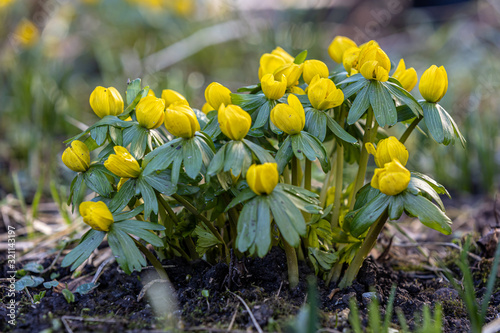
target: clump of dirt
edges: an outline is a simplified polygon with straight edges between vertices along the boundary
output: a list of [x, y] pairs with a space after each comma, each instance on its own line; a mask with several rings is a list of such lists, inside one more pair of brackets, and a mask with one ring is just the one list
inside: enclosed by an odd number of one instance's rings
[[[235, 294], [242, 297], [260, 326], [267, 331], [284, 331], [305, 301], [307, 296], [306, 278], [313, 273], [305, 263], [300, 264], [300, 282], [296, 289], [290, 290], [288, 285], [285, 253], [280, 248], [273, 248], [265, 258], [244, 258], [238, 264], [238, 274], [232, 275], [231, 290], [227, 289], [229, 268], [224, 262], [213, 266], [202, 260], [189, 263], [180, 258], [163, 261], [175, 292], [179, 309], [174, 315], [180, 317], [181, 327], [207, 327], [227, 329], [232, 322], [232, 329], [244, 330], [254, 325], [247, 310]], [[138, 298], [145, 283], [145, 275], [155, 272], [151, 270], [125, 275], [114, 262], [107, 267], [98, 280], [99, 286], [86, 295], [75, 294], [75, 302], [68, 304], [63, 295], [53, 290], [48, 290], [41, 303], [33, 305], [26, 292], [18, 293], [18, 320], [15, 328], [4, 321], [0, 323], [0, 331], [27, 332], [38, 332], [51, 327], [54, 332], [65, 330], [64, 325], [68, 325], [74, 331], [108, 331], [160, 329], [165, 327], [163, 318], [156, 317], [154, 305], [149, 303], [147, 297]], [[392, 285], [396, 286], [395, 306], [401, 309], [412, 328], [415, 314], [426, 304], [433, 308], [439, 301], [443, 307], [443, 332], [467, 332], [469, 328], [466, 309], [455, 290], [442, 278], [419, 277], [408, 272], [392, 270], [387, 264], [381, 265], [369, 257], [361, 269], [357, 279], [351, 287], [333, 292], [335, 285], [327, 287], [322, 280], [318, 281], [319, 300], [323, 326], [340, 330], [349, 326], [347, 319], [349, 299], [356, 298], [363, 323], [367, 323], [366, 300], [362, 294], [375, 291], [379, 299], [382, 313], [385, 309]], [[494, 294], [488, 314], [489, 321], [499, 314], [497, 308], [500, 303], [500, 292]], [[71, 274], [68, 269], [56, 266], [55, 271], [60, 274], [58, 281], [68, 280]], [[31, 295], [47, 289], [40, 287], [28, 289]], [[84, 268], [83, 274], [94, 273], [95, 267]], [[0, 305], [0, 316], [5, 318], [6, 308]], [[47, 268], [52, 259], [48, 259], [41, 264]], [[391, 320], [397, 328], [397, 318], [395, 314]], [[1, 288], [0, 297], [5, 298], [5, 288]], [[48, 280], [51, 272], [47, 272], [43, 277]], [[478, 289], [484, 288], [484, 284], [478, 283]], [[485, 270], [486, 264], [480, 267]]]

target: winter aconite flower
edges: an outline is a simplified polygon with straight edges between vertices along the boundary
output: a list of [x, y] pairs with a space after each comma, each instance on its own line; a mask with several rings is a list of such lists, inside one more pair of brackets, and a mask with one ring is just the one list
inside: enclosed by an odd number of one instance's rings
[[66, 148], [62, 156], [62, 160], [65, 165], [70, 169], [76, 172], [82, 172], [87, 171], [90, 165], [90, 153], [88, 147], [81, 141], [76, 140], [71, 142], [71, 147]]
[[246, 179], [249, 186], [253, 192], [259, 195], [270, 194], [274, 189], [278, 183], [279, 177], [277, 165], [276, 163], [265, 163], [260, 165], [252, 164], [249, 168], [246, 175]]
[[392, 136], [390, 137], [379, 141], [376, 150], [372, 143], [367, 143], [366, 146], [367, 151], [375, 157], [375, 161], [376, 165], [380, 168], [384, 167], [385, 164], [390, 162], [396, 158], [404, 167], [408, 161], [409, 155], [408, 151], [406, 148], [396, 137]]
[[87, 224], [92, 228], [99, 231], [109, 231], [110, 227], [114, 221], [112, 214], [109, 209], [104, 202], [101, 201], [97, 202], [87, 201], [81, 203], [79, 207], [79, 211], [81, 216], [83, 217], [83, 221]]
[[209, 114], [208, 113], [215, 110], [207, 101], [202, 107], [201, 111], [205, 114]]
[[277, 77], [281, 77], [281, 75], [285, 75], [287, 84], [287, 87], [291, 87], [296, 85], [302, 74], [303, 68], [303, 64], [298, 65], [298, 64], [293, 63], [289, 63], [284, 65], [276, 70], [273, 74]]
[[101, 86], [97, 86], [91, 94], [89, 102], [91, 107], [95, 113], [98, 117], [102, 118], [109, 115], [117, 116], [123, 112], [124, 104], [122, 97], [116, 88], [112, 87], [105, 88]]
[[244, 138], [248, 132], [251, 126], [251, 116], [240, 107], [236, 105], [221, 105], [218, 112], [218, 117], [219, 125], [221, 130], [226, 136], [232, 140], [240, 140]]
[[273, 124], [284, 132], [291, 135], [300, 133], [305, 125], [305, 114], [304, 109], [301, 103], [295, 95], [291, 94], [288, 97], [288, 104], [281, 103], [276, 105], [272, 110], [270, 117]]
[[308, 97], [311, 104], [315, 109], [322, 110], [326, 110], [341, 105], [344, 99], [343, 91], [337, 88], [332, 80], [325, 78], [320, 78], [318, 74], [312, 79], [308, 89]]
[[281, 47], [277, 47], [270, 53], [266, 53], [261, 56], [260, 61], [260, 65], [258, 73], [260, 79], [267, 74], [274, 74], [278, 68], [280, 68], [285, 65], [293, 62], [294, 58], [283, 49]]
[[12, 37], [24, 48], [29, 48], [35, 45], [39, 39], [40, 35], [39, 29], [37, 27], [32, 21], [26, 19], [22, 19], [16, 27]]
[[320, 78], [328, 78], [329, 75], [329, 71], [327, 66], [324, 62], [317, 60], [306, 60], [303, 65], [303, 78], [306, 83], [309, 84], [313, 78], [318, 74]]
[[189, 104], [185, 97], [181, 94], [171, 89], [164, 89], [162, 92], [161, 98], [163, 99], [165, 103], [165, 107], [168, 108], [172, 105], [184, 105], [189, 106]]
[[406, 67], [405, 63], [403, 59], [401, 59], [395, 71], [392, 76], [398, 80], [405, 90], [410, 91], [414, 88], [418, 81], [417, 74], [414, 68], [410, 68], [406, 69]]
[[141, 171], [139, 164], [135, 158], [131, 155], [125, 147], [119, 146], [114, 146], [114, 150], [115, 154], [111, 154], [108, 158], [104, 163], [104, 166], [110, 171], [117, 176], [121, 178], [137, 178]]
[[136, 117], [139, 124], [143, 127], [149, 129], [153, 129], [159, 127], [163, 123], [165, 115], [165, 103], [163, 99], [152, 96], [146, 96], [140, 100], [136, 107]]
[[378, 189], [383, 193], [391, 196], [399, 194], [407, 188], [411, 177], [411, 173], [396, 159], [385, 164], [383, 168], [377, 168], [371, 181], [371, 187]]
[[372, 43], [362, 47], [359, 54], [358, 63], [358, 69], [361, 74], [367, 79], [372, 79], [383, 82], [388, 80], [388, 75], [391, 68], [390, 60], [386, 53], [376, 44]]
[[277, 76], [272, 75], [274, 74], [267, 74], [262, 77], [261, 82], [262, 91], [267, 98], [272, 100], [276, 100], [280, 99], [284, 95], [287, 88], [287, 81], [285, 75]]
[[360, 50], [361, 49], [357, 47], [353, 47], [348, 49], [344, 52], [343, 59], [343, 65], [346, 70], [348, 74], [352, 75], [355, 73], [352, 73], [353, 70], [358, 71], [358, 62]]
[[178, 137], [187, 138], [192, 138], [195, 134], [195, 132], [200, 130], [200, 126], [195, 113], [189, 106], [183, 105], [173, 105], [165, 111], [165, 126], [168, 131], [173, 135]]
[[217, 111], [222, 104], [227, 105], [231, 104], [231, 91], [227, 88], [219, 83], [213, 82], [209, 85], [208, 85], [205, 91], [205, 98], [208, 103]]
[[430, 102], [435, 103], [439, 101], [443, 98], [447, 91], [448, 85], [448, 80], [446, 71], [444, 67], [442, 66], [438, 68], [436, 65], [432, 65], [430, 68], [425, 71], [421, 77], [419, 85], [419, 89], [422, 96], [426, 101]]
[[328, 52], [330, 56], [334, 61], [338, 63], [342, 63], [345, 52], [347, 50], [354, 47], [357, 47], [356, 43], [349, 38], [344, 36], [336, 36], [331, 43], [328, 48]]

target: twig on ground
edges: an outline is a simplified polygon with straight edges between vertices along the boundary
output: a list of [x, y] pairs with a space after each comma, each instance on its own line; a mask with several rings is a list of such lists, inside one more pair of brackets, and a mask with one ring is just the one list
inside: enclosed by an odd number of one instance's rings
[[116, 258], [113, 257], [111, 257], [107, 259], [102, 263], [101, 263], [97, 270], [97, 271], [94, 276], [91, 282], [95, 284], [99, 278], [102, 274], [104, 267], [110, 262]]
[[[456, 244], [448, 242], [422, 242], [420, 243], [409, 243], [397, 244], [393, 244], [393, 246], [398, 247], [418, 247], [427, 245], [446, 246], [454, 248], [460, 250], [462, 250], [462, 248]], [[477, 261], [481, 261], [482, 259], [481, 257], [477, 255], [470, 252], [468, 252], [468, 255], [472, 258]]]
[[170, 281], [163, 279], [155, 279], [146, 284], [141, 290], [138, 296], [137, 301], [138, 302], [144, 297], [146, 293], [153, 284], [158, 283], [167, 283], [170, 287]]
[[241, 297], [234, 293], [228, 290], [227, 291], [239, 299], [242, 303], [248, 312], [255, 327], [259, 333], [263, 333], [263, 331], [258, 323], [255, 318], [255, 317], [250, 309], [246, 303]]
[[231, 332], [233, 326], [235, 321], [238, 310], [238, 308], [237, 306], [231, 320], [226, 332]]

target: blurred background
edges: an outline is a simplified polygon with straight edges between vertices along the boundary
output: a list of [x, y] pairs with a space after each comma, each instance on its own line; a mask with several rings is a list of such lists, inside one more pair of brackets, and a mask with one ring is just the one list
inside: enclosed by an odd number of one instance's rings
[[[443, 147], [421, 134], [413, 135], [408, 142], [412, 169], [427, 173], [459, 195], [492, 196], [498, 188], [500, 156], [500, 0], [461, 1], [455, 0], [187, 0], [0, 0], [0, 199], [0, 205], [13, 192], [27, 204], [48, 200], [63, 205], [73, 173], [63, 166], [60, 157], [65, 147], [62, 142], [97, 120], [89, 105], [89, 95], [96, 86], [114, 86], [124, 95], [127, 79], [139, 77], [159, 95], [164, 88], [177, 90], [186, 96], [192, 106], [200, 108], [204, 102], [204, 89], [210, 82], [217, 81], [235, 91], [238, 87], [256, 83], [260, 55], [280, 46], [294, 56], [306, 48], [310, 58], [324, 60], [332, 71], [337, 65], [328, 57], [327, 48], [336, 35], [348, 36], [359, 44], [375, 38], [396, 65], [403, 57], [408, 67], [415, 67], [419, 76], [432, 64], [445, 66], [450, 81], [448, 92], [440, 104], [455, 118], [468, 143], [466, 151], [459, 145]], [[412, 93], [419, 98], [418, 85]], [[393, 131], [403, 132], [399, 124]]]

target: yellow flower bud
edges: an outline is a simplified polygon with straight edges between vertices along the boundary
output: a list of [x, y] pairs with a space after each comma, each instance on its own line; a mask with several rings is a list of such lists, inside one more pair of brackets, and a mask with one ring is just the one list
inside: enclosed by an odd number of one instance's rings
[[290, 87], [289, 90], [290, 93], [298, 95], [305, 95], [306, 93], [303, 89], [298, 86], [292, 86], [294, 87]]
[[232, 140], [240, 140], [244, 138], [250, 129], [252, 120], [250, 115], [246, 112], [240, 107], [236, 105], [230, 105], [226, 106], [222, 104], [218, 111], [218, 120], [221, 131], [229, 138]]
[[104, 166], [110, 171], [117, 176], [121, 178], [137, 178], [141, 171], [139, 164], [135, 158], [129, 153], [127, 149], [121, 146], [114, 146], [114, 150], [115, 154], [111, 154], [105, 162], [104, 161]]
[[40, 35], [39, 30], [33, 22], [26, 19], [22, 19], [18, 24], [15, 29], [13, 36], [14, 38], [22, 47], [29, 48], [36, 44], [38, 40]]
[[71, 142], [71, 147], [66, 148], [62, 155], [62, 160], [65, 165], [70, 169], [76, 172], [82, 172], [87, 171], [90, 165], [90, 153], [88, 147], [81, 141], [76, 140]]
[[179, 137], [186, 138], [190, 138], [194, 137], [196, 131], [200, 131], [200, 126], [195, 113], [189, 106], [183, 105], [173, 105], [165, 111], [165, 126], [168, 131], [173, 135]]
[[250, 166], [246, 174], [246, 179], [249, 186], [253, 192], [259, 195], [270, 194], [274, 189], [278, 183], [279, 177], [277, 165], [276, 163], [263, 163], [265, 164], [258, 165], [254, 164]]
[[432, 65], [430, 68], [425, 71], [421, 77], [419, 85], [419, 89], [422, 96], [426, 101], [435, 103], [439, 101], [443, 98], [447, 91], [448, 85], [448, 80], [446, 71], [444, 67], [442, 66], [438, 68], [436, 65]]
[[105, 88], [101, 86], [97, 86], [91, 94], [89, 102], [91, 107], [95, 113], [98, 117], [102, 118], [109, 115], [117, 116], [123, 112], [124, 104], [122, 97], [116, 88], [112, 87]]
[[286, 64], [286, 62], [282, 57], [270, 53], [266, 53], [261, 56], [260, 60], [259, 75], [259, 81], [264, 75], [268, 74], [272, 74], [279, 68]]
[[288, 97], [288, 104], [281, 103], [276, 105], [271, 111], [270, 118], [274, 125], [275, 125], [284, 132], [291, 135], [300, 133], [303, 129], [305, 125], [305, 114], [304, 109], [301, 103], [295, 95], [291, 94]]
[[169, 89], [165, 89], [162, 91], [161, 98], [164, 100], [166, 109], [172, 105], [184, 105], [189, 106], [189, 104], [185, 97], [181, 94], [173, 90]]
[[287, 86], [287, 81], [285, 75], [277, 76], [276, 77], [272, 74], [267, 74], [262, 77], [261, 82], [261, 87], [264, 94], [268, 99], [275, 100], [280, 99], [285, 93]]
[[376, 165], [381, 168], [387, 163], [391, 162], [392, 160], [396, 159], [404, 166], [406, 165], [409, 157], [409, 154], [407, 149], [396, 137], [392, 136], [386, 139], [380, 140], [377, 145], [376, 150], [372, 143], [366, 143], [366, 148], [368, 152], [374, 156]]
[[369, 44], [361, 48], [359, 55], [358, 62], [358, 67], [359, 71], [365, 78], [369, 79], [373, 79], [384, 82], [388, 80], [388, 74], [391, 68], [390, 60], [386, 53], [379, 47], [373, 43]]
[[349, 77], [359, 73], [357, 69], [351, 68], [350, 73], [347, 74], [347, 77]]
[[324, 78], [320, 78], [318, 74], [312, 79], [308, 89], [308, 97], [311, 104], [315, 109], [322, 110], [326, 110], [341, 105], [344, 99], [344, 95], [341, 89], [337, 88], [332, 80]]
[[291, 63], [295, 60], [293, 56], [292, 56], [282, 48], [278, 46], [270, 53], [272, 54], [280, 57], [287, 63]]
[[147, 95], [147, 96], [151, 96], [156, 97], [156, 96], [153, 90], [151, 89], [149, 89]]
[[303, 64], [298, 65], [298, 64], [293, 63], [289, 63], [284, 65], [276, 70], [274, 74], [276, 78], [277, 77], [281, 77], [281, 75], [285, 75], [287, 83], [287, 87], [291, 87], [297, 84], [299, 79], [302, 74], [303, 68]]
[[343, 65], [346, 70], [350, 75], [354, 75], [351, 70], [357, 70], [358, 68], [358, 64], [359, 54], [361, 49], [357, 47], [353, 47], [348, 49], [344, 52], [343, 61]]
[[411, 91], [414, 88], [418, 81], [417, 74], [414, 68], [410, 68], [406, 69], [405, 63], [403, 59], [401, 59], [395, 71], [392, 76], [398, 80], [407, 91]]
[[152, 96], [146, 96], [140, 100], [136, 107], [136, 117], [139, 124], [143, 127], [148, 129], [152, 129], [157, 128], [163, 123], [165, 115], [165, 103], [163, 99]]
[[328, 48], [328, 52], [330, 56], [335, 62], [339, 63], [343, 63], [343, 58], [345, 54], [345, 51], [351, 48], [356, 47], [357, 47], [356, 43], [349, 38], [344, 36], [336, 36], [331, 43]]
[[104, 202], [101, 201], [97, 202], [87, 201], [81, 203], [79, 207], [79, 211], [81, 216], [83, 217], [83, 221], [87, 224], [93, 229], [100, 231], [109, 231], [110, 227], [114, 222], [113, 216], [109, 209]]
[[207, 101], [202, 107], [201, 111], [205, 114], [207, 114], [212, 111], [215, 110]]
[[213, 82], [205, 89], [205, 98], [208, 103], [217, 111], [222, 104], [227, 105], [231, 104], [231, 91], [219, 83]]
[[312, 80], [314, 76], [318, 75], [322, 78], [328, 78], [329, 74], [329, 71], [327, 66], [324, 62], [317, 60], [307, 60], [304, 62], [303, 69], [303, 78], [306, 83], [309, 84], [311, 80]]
[[397, 160], [393, 160], [392, 162], [386, 163], [384, 167], [375, 169], [374, 175], [371, 181], [371, 187], [378, 189], [383, 193], [391, 196], [399, 194], [407, 188], [411, 178], [411, 173]]
[[117, 185], [117, 191], [120, 191], [121, 188], [129, 178], [120, 178], [119, 183]]

